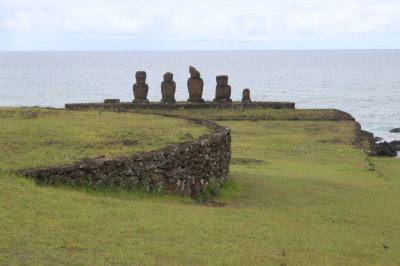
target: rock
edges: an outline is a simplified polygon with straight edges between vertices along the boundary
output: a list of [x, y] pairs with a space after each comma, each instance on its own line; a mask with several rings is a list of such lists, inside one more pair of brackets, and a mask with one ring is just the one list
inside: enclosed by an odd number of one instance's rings
[[194, 138], [192, 134], [190, 133], [186, 133], [185, 136], [186, 137], [192, 140], [194, 140]]
[[116, 103], [120, 103], [120, 99], [104, 99], [104, 103], [112, 104]]
[[247, 88], [243, 90], [242, 95], [242, 102], [243, 104], [247, 104], [251, 103], [250, 94], [250, 90]]
[[87, 158], [82, 160], [82, 164], [80, 164], [79, 168], [89, 170], [96, 169], [104, 165], [106, 164], [104, 163], [113, 159], [107, 158], [97, 158], [91, 159]]
[[138, 103], [147, 103], [149, 102], [147, 98], [148, 90], [148, 85], [144, 82], [146, 82], [146, 76], [147, 76], [145, 71], [137, 71], [135, 77], [136, 78], [136, 82], [133, 86], [134, 99], [133, 102]]
[[164, 103], [175, 103], [176, 101], [174, 97], [176, 89], [176, 84], [173, 80], [173, 73], [168, 72], [164, 74], [164, 80], [161, 84], [161, 89], [162, 97], [161, 102]]
[[191, 77], [188, 79], [187, 84], [189, 93], [189, 97], [188, 102], [197, 103], [204, 103], [204, 101], [202, 98], [204, 82], [203, 81], [200, 77], [200, 75], [199, 71], [195, 68], [191, 66], [190, 65], [189, 70]]
[[378, 143], [376, 147], [377, 147], [377, 154], [378, 156], [389, 157], [396, 157], [397, 155], [397, 151], [400, 151], [400, 141], [393, 141], [389, 143], [387, 142]]
[[391, 130], [390, 129], [390, 133], [400, 133], [400, 128], [395, 128]]
[[374, 140], [375, 142], [379, 142], [383, 140], [383, 138], [379, 137], [375, 137]]
[[30, 119], [35, 118], [38, 116], [37, 113], [29, 109], [26, 109], [22, 111], [21, 114], [23, 117], [28, 118]]
[[231, 93], [231, 87], [232, 86], [228, 85], [228, 76], [226, 75], [216, 76], [217, 85], [216, 88], [216, 95], [214, 101], [215, 102], [225, 103], [229, 103], [233, 101], [230, 99]]

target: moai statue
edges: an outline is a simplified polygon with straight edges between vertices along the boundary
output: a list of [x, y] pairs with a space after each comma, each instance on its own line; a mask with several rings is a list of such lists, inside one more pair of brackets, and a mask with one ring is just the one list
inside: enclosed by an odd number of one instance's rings
[[191, 77], [188, 79], [187, 84], [189, 93], [189, 97], [188, 102], [197, 103], [204, 103], [204, 100], [202, 99], [203, 89], [204, 84], [202, 79], [200, 77], [200, 73], [194, 67], [190, 66], [189, 70]]
[[214, 101], [215, 102], [225, 103], [229, 103], [233, 101], [230, 99], [231, 93], [231, 87], [232, 86], [228, 85], [228, 76], [224, 75], [222, 75], [216, 77], [217, 84], [216, 89], [216, 95]]
[[146, 72], [144, 71], [137, 71], [135, 76], [136, 78], [136, 82], [133, 86], [134, 99], [133, 102], [136, 103], [147, 103], [149, 102], [147, 98], [148, 90], [148, 85], [144, 82], [146, 82]]
[[163, 75], [164, 80], [161, 84], [161, 89], [162, 97], [161, 102], [164, 103], [175, 103], [176, 101], [174, 97], [176, 88], [176, 84], [173, 80], [173, 73], [168, 72]]
[[247, 104], [251, 103], [250, 92], [251, 91], [247, 88], [243, 90], [242, 97], [242, 102], [243, 104]]

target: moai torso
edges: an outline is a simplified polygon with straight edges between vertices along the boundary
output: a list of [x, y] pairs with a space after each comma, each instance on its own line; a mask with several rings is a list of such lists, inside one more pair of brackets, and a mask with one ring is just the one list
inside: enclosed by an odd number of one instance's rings
[[200, 77], [200, 73], [194, 67], [190, 67], [189, 70], [191, 76], [188, 80], [187, 84], [189, 93], [189, 97], [188, 101], [191, 102], [204, 102], [203, 98], [202, 100], [203, 88], [204, 84], [202, 79]]
[[216, 95], [214, 101], [217, 102], [227, 103], [233, 101], [230, 99], [231, 93], [231, 87], [232, 86], [228, 85], [228, 76], [224, 75], [220, 76], [217, 76], [216, 79], [217, 83], [216, 90]]
[[247, 88], [243, 90], [242, 97], [242, 103], [246, 104], [247, 103], [251, 103], [250, 92], [251, 91]]
[[135, 76], [136, 78], [136, 82], [133, 86], [134, 100], [133, 102], [146, 103], [148, 102], [147, 98], [148, 90], [148, 85], [144, 82], [146, 82], [146, 72], [144, 71], [138, 71]]
[[175, 95], [176, 88], [176, 84], [173, 80], [173, 74], [169, 72], [168, 72], [164, 74], [164, 80], [161, 84], [161, 89], [162, 97], [161, 102], [166, 103], [175, 103], [176, 101], [174, 97]]

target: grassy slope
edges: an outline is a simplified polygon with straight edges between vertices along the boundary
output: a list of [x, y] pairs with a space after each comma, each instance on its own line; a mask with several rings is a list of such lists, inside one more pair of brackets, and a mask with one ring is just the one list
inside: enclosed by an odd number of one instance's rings
[[[192, 117], [197, 117], [214, 120], [242, 120], [240, 119], [249, 120], [327, 120], [325, 121], [337, 120], [337, 111], [330, 109], [227, 109], [208, 108], [206, 109], [176, 109], [170, 110], [146, 109], [145, 112], [165, 113], [170, 114], [191, 116]], [[142, 110], [134, 110], [131, 112], [142, 112]]]
[[[195, 137], [209, 133], [207, 129], [198, 125], [190, 124], [182, 120], [155, 116], [105, 112], [93, 112], [53, 111], [43, 109], [34, 109], [40, 115], [33, 119], [27, 119], [20, 115], [22, 109], [10, 108], [0, 108], [0, 169], [6, 170], [58, 165], [70, 163], [86, 157], [96, 157], [102, 155], [109, 157], [132, 155], [137, 152], [161, 148], [169, 144], [189, 140], [189, 136], [184, 136], [189, 132]], [[122, 140], [129, 141], [138, 141], [137, 145], [122, 145]]]
[[[223, 121], [225, 125], [231, 126], [233, 134], [233, 157], [263, 160], [262, 164], [235, 164], [231, 166], [231, 180], [222, 191], [220, 200], [229, 204], [223, 208], [214, 208], [197, 205], [188, 200], [166, 196], [145, 196], [119, 191], [84, 192], [37, 186], [26, 180], [3, 174], [0, 178], [0, 263], [51, 264], [159, 264], [286, 264], [291, 265], [352, 264], [356, 265], [375, 264], [398, 265], [400, 261], [400, 234], [398, 229], [400, 217], [400, 161], [373, 159], [375, 172], [363, 153], [350, 146], [353, 136], [353, 124], [349, 122], [276, 121], [242, 122]], [[389, 246], [386, 250], [381, 244]]]

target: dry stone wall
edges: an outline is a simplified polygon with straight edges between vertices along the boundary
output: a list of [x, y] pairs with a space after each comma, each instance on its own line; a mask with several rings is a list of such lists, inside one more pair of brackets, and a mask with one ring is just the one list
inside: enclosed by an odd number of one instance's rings
[[171, 145], [155, 151], [145, 152], [132, 156], [116, 158], [106, 158], [84, 159], [72, 165], [25, 170], [18, 172], [40, 183], [53, 184], [63, 184], [101, 188], [108, 187], [120, 187], [130, 190], [144, 187], [147, 191], [159, 191], [186, 196], [196, 196], [211, 188], [215, 194], [219, 189], [220, 184], [228, 177], [231, 154], [231, 138], [230, 129], [207, 120], [165, 115], [166, 116], [185, 119], [193, 123], [200, 124], [211, 129], [212, 133], [201, 137], [197, 140]]

